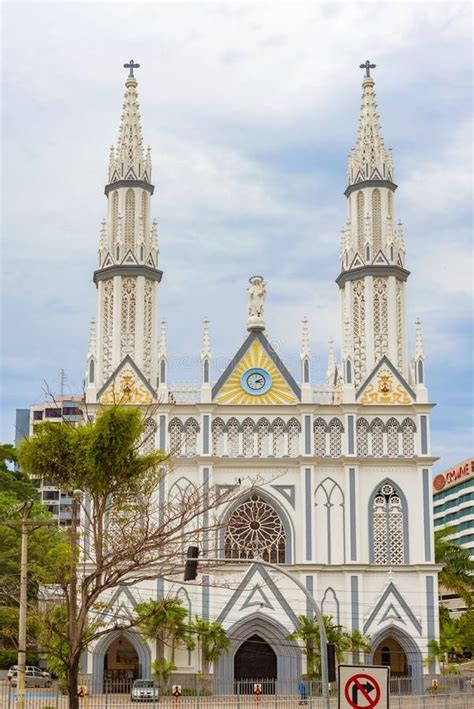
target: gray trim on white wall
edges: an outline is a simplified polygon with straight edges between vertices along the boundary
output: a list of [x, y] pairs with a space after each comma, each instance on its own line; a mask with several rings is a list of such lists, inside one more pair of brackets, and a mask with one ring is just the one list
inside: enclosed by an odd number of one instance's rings
[[159, 420], [160, 421], [159, 426], [159, 447], [161, 451], [165, 451], [166, 443], [166, 415], [160, 415]]
[[349, 495], [350, 499], [349, 503], [350, 521], [350, 539], [351, 561], [357, 561], [357, 536], [356, 513], [356, 486], [355, 477], [356, 473], [355, 468], [349, 468]]
[[312, 556], [312, 511], [311, 478], [311, 468], [305, 468], [305, 508], [306, 530], [306, 560], [311, 562]]
[[305, 454], [311, 454], [311, 415], [304, 415], [304, 434], [305, 450]]
[[358, 576], [351, 576], [351, 630], [359, 630], [359, 595]]
[[[427, 618], [427, 637], [428, 643], [431, 641], [436, 639], [436, 620], [435, 607], [434, 584], [434, 576], [426, 576], [426, 596]], [[429, 669], [430, 673], [434, 673], [436, 670], [436, 664], [434, 660], [430, 661]]]
[[389, 598], [392, 595], [398, 605], [402, 608], [406, 616], [412, 624], [415, 630], [421, 635], [422, 631], [422, 625], [402, 595], [393, 582], [390, 582], [374, 607], [371, 611], [363, 626], [363, 632], [367, 634], [372, 623], [377, 620], [377, 616], [378, 614], [384, 606], [390, 607]]
[[209, 454], [209, 420], [210, 418], [208, 414], [204, 414], [203, 417], [203, 454]]
[[430, 511], [430, 507], [431, 495], [430, 490], [429, 469], [422, 469], [423, 495], [423, 504], [424, 526], [424, 539], [425, 561], [432, 562], [431, 544], [432, 536], [431, 532]]
[[210, 599], [209, 576], [207, 575], [203, 575], [202, 580], [202, 618], [205, 620], [209, 620], [210, 616]]
[[93, 276], [93, 282], [97, 285], [99, 281], [109, 279], [118, 276], [131, 277], [142, 276], [149, 280], [160, 282], [162, 278], [163, 271], [145, 265], [133, 264], [118, 264], [94, 271]]
[[428, 455], [428, 434], [427, 415], [421, 415], [420, 420], [421, 444], [421, 455]]
[[[306, 579], [306, 587], [309, 593], [314, 597], [314, 593], [313, 576], [307, 574]], [[314, 613], [314, 609], [310, 603], [308, 597], [306, 600], [306, 616], [309, 618], [313, 618]]]
[[348, 454], [355, 454], [354, 443], [354, 416], [349, 414], [348, 419]]

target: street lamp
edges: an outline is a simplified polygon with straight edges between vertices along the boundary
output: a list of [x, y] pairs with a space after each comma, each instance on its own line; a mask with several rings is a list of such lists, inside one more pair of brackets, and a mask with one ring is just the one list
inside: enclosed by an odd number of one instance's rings
[[[326, 632], [322, 615], [318, 605], [312, 595], [301, 581], [281, 566], [259, 559], [231, 559], [212, 557], [201, 557], [201, 561], [216, 563], [242, 563], [247, 564], [252, 563], [272, 569], [280, 573], [288, 578], [299, 587], [306, 597], [315, 614], [318, 624], [320, 639], [321, 669], [322, 693], [325, 709], [330, 709], [330, 704], [328, 680], [328, 663], [327, 640]], [[197, 574], [199, 548], [195, 546], [188, 547], [184, 576], [185, 581], [196, 580]]]

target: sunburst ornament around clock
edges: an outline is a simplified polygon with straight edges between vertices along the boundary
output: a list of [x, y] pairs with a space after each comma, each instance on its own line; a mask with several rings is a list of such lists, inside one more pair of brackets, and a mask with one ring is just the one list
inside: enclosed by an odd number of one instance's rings
[[236, 365], [217, 395], [217, 403], [222, 404], [246, 405], [271, 404], [293, 404], [297, 401], [292, 390], [272, 359], [256, 338], [250, 345], [248, 349]]

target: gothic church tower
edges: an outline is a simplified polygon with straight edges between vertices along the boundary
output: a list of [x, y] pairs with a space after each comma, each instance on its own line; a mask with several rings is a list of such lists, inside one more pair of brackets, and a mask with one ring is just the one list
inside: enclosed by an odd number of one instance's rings
[[150, 200], [155, 188], [151, 183], [151, 158], [150, 147], [144, 152], [137, 91], [137, 82], [132, 70], [139, 66], [132, 61], [125, 66], [131, 70], [125, 83], [125, 93], [117, 146], [110, 149], [108, 180], [105, 191], [108, 200], [107, 219], [102, 222], [98, 255], [99, 264], [93, 278], [97, 288], [97, 321], [92, 323], [88, 359], [86, 396], [89, 401], [96, 401], [96, 395], [127, 357], [135, 365], [134, 369], [154, 389], [157, 377], [156, 328], [157, 304], [157, 286], [163, 273], [158, 269], [157, 225], [150, 220]]
[[408, 381], [408, 370], [405, 313], [405, 283], [409, 274], [405, 267], [405, 252], [401, 222], [394, 224], [394, 194], [396, 189], [391, 152], [385, 149], [378, 114], [373, 80], [369, 70], [375, 66], [366, 61], [366, 73], [362, 85], [362, 104], [356, 145], [349, 154], [348, 169], [348, 185], [345, 191], [348, 203], [348, 219], [342, 234], [340, 261], [340, 273], [337, 280], [341, 293], [343, 326], [342, 349], [345, 383], [358, 389], [385, 355], [402, 376]]

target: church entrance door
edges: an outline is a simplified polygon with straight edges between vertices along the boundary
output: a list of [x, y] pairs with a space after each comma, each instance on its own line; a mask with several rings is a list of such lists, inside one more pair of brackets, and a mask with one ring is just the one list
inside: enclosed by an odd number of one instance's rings
[[275, 694], [275, 682], [277, 678], [277, 658], [275, 653], [269, 644], [258, 635], [253, 635], [239, 647], [234, 658], [234, 667], [235, 691], [239, 694], [252, 694], [254, 683], [261, 683], [264, 694]]
[[124, 693], [130, 693], [131, 688], [134, 680], [140, 676], [140, 668], [138, 655], [132, 643], [126, 638], [121, 635], [112, 641], [104, 657], [104, 691], [111, 694]]

